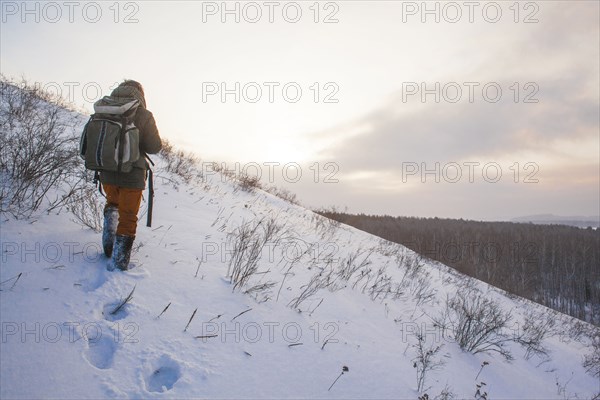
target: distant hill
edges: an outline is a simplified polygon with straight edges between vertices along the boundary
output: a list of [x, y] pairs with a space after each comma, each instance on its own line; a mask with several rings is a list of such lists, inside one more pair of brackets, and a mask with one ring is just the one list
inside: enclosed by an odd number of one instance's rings
[[530, 222], [536, 224], [543, 224], [545, 225], [556, 224], [573, 226], [583, 228], [591, 227], [596, 228], [600, 228], [600, 216], [559, 216], [551, 214], [539, 214], [537, 215], [525, 216], [512, 219], [511, 222], [523, 222], [525, 223]]

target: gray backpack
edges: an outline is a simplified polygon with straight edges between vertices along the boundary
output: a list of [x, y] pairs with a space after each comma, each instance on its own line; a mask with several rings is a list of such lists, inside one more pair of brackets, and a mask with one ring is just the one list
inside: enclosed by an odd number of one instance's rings
[[106, 96], [94, 103], [94, 113], [85, 126], [80, 141], [80, 155], [85, 161], [85, 168], [96, 171], [130, 172], [135, 162], [140, 158], [139, 141], [139, 131], [134, 122], [135, 115], [140, 101], [133, 99], [128, 99]]

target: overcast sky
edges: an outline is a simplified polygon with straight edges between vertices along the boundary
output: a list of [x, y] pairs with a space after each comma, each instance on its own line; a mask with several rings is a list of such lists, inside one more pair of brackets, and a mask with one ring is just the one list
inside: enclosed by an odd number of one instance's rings
[[255, 173], [257, 164], [266, 182], [272, 173], [275, 183], [294, 191], [305, 204], [315, 208], [332, 206], [352, 212], [494, 220], [533, 214], [600, 215], [599, 40], [599, 5], [598, 1], [476, 2], [339, 1], [209, 2], [19, 2], [2, 1], [0, 72], [12, 78], [25, 77], [91, 110], [91, 104], [123, 78], [138, 79], [145, 87], [148, 107], [154, 114], [163, 137], [208, 161], [223, 161]]

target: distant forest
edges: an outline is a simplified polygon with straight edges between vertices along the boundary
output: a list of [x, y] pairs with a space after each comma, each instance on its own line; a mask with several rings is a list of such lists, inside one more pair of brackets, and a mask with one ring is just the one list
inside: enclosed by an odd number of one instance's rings
[[529, 223], [483, 222], [449, 219], [357, 215], [319, 210], [321, 215], [405, 246], [425, 256], [452, 267], [463, 273], [505, 290], [593, 324], [600, 327], [600, 230], [584, 229], [562, 225], [537, 225]]

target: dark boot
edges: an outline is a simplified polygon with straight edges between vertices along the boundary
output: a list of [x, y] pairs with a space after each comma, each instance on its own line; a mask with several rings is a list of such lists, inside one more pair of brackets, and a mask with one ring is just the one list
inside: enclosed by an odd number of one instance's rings
[[106, 207], [104, 210], [104, 224], [103, 228], [102, 241], [104, 253], [106, 257], [110, 258], [112, 254], [115, 237], [116, 232], [118, 223], [118, 209], [115, 207]]
[[123, 271], [128, 269], [132, 248], [135, 237], [120, 235], [116, 235], [115, 240], [114, 251], [112, 255], [111, 269], [118, 268]]

